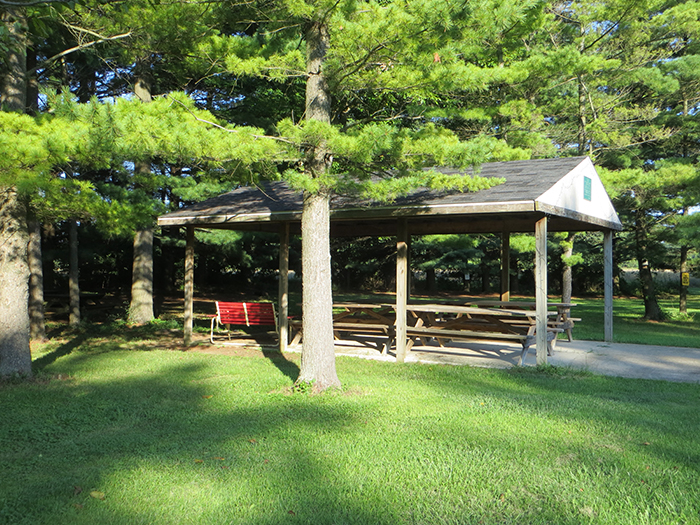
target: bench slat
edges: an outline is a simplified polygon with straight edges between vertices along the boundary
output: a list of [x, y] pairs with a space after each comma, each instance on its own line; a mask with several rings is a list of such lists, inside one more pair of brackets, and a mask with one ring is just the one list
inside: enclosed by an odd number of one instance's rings
[[423, 336], [429, 336], [441, 338], [490, 339], [508, 339], [523, 342], [533, 338], [533, 336], [495, 332], [458, 330], [440, 329], [425, 327], [408, 327], [407, 330], [408, 335]]

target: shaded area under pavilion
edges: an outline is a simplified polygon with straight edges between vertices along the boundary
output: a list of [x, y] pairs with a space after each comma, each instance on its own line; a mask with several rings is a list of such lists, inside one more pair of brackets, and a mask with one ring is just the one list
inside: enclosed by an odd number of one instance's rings
[[[404, 361], [407, 350], [406, 322], [409, 282], [409, 248], [411, 235], [492, 233], [502, 235], [501, 268], [501, 300], [509, 300], [509, 239], [511, 233], [534, 233], [536, 241], [535, 266], [536, 340], [537, 364], [547, 363], [547, 232], [602, 231], [604, 239], [604, 295], [605, 341], [612, 341], [613, 321], [613, 233], [623, 228], [591, 160], [587, 156], [570, 158], [484, 163], [478, 172], [480, 176], [506, 179], [504, 183], [476, 192], [467, 192], [418, 189], [390, 204], [337, 196], [331, 201], [331, 237], [364, 235], [395, 236], [397, 240], [396, 339], [396, 355], [399, 362]], [[187, 230], [185, 269], [185, 341], [190, 343], [193, 325], [194, 228], [278, 232], [280, 237], [279, 276], [287, 276], [289, 268], [289, 238], [291, 234], [301, 234], [302, 194], [280, 181], [241, 188], [159, 217], [158, 224], [165, 227], [182, 226]], [[289, 337], [288, 314], [288, 280], [280, 278], [278, 303], [280, 350], [285, 351]], [[472, 174], [471, 170], [433, 168], [444, 174]]]

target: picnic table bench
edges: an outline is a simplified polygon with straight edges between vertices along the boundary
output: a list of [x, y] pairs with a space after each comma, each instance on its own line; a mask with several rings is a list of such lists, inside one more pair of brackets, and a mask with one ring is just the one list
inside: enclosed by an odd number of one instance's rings
[[[419, 338], [425, 345], [425, 339], [435, 338], [440, 346], [444, 346], [444, 340], [500, 340], [520, 343], [522, 347], [519, 364], [522, 365], [530, 347], [536, 340], [536, 312], [531, 310], [473, 307], [465, 306], [432, 304], [434, 305], [407, 305], [407, 312], [414, 318], [414, 322], [407, 327], [408, 345], [409, 350]], [[548, 355], [551, 355], [556, 337], [564, 329], [548, 324], [546, 337]], [[553, 317], [557, 312], [548, 312]]]
[[[441, 347], [449, 340], [499, 340], [519, 343], [523, 346], [519, 362], [522, 364], [529, 348], [536, 340], [535, 330], [536, 312], [532, 310], [497, 308], [469, 307], [458, 305], [429, 304], [425, 305], [407, 304], [407, 346], [409, 351], [419, 339], [425, 345], [429, 339], [435, 339]], [[334, 335], [339, 339], [341, 333], [346, 332], [355, 335], [381, 335], [384, 339], [382, 354], [388, 353], [396, 338], [395, 315], [395, 304], [338, 303], [333, 306], [336, 310], [333, 323]], [[547, 347], [550, 356], [557, 336], [563, 329], [553, 323], [548, 323], [547, 336]], [[548, 316], [555, 317], [557, 312], [548, 312]]]
[[[432, 338], [441, 346], [452, 340], [496, 340], [519, 343], [522, 347], [519, 364], [522, 365], [529, 349], [536, 342], [536, 310], [527, 303], [508, 303], [492, 301], [488, 306], [483, 303], [479, 306], [465, 306], [461, 304], [407, 304], [407, 347], [409, 351], [419, 340], [426, 346]], [[335, 339], [341, 339], [344, 334], [381, 337], [381, 353], [386, 355], [396, 340], [396, 306], [392, 304], [348, 303], [338, 303], [334, 305], [333, 328]], [[560, 319], [561, 312], [557, 310], [548, 312], [546, 341], [548, 354], [552, 355], [557, 335], [566, 329]], [[302, 336], [300, 323], [292, 344], [298, 343]], [[565, 304], [555, 303], [561, 307]]]
[[226, 331], [229, 342], [231, 339], [231, 326], [274, 326], [275, 330], [278, 331], [277, 322], [277, 317], [273, 303], [269, 302], [232, 302], [216, 301], [217, 314], [211, 318], [211, 324], [210, 339], [211, 343], [215, 343], [215, 332]]
[[[548, 320], [548, 325], [552, 328], [561, 328], [567, 335], [569, 342], [573, 341], [572, 329], [573, 329], [575, 322], [580, 322], [581, 318], [571, 317], [571, 309], [577, 306], [577, 303], [548, 302], [548, 306], [556, 309], [557, 315], [553, 318]], [[535, 310], [536, 306], [536, 302], [526, 301], [511, 301], [483, 300], [480, 299], [476, 300], [469, 300], [459, 303], [465, 306], [469, 306], [489, 308], [517, 309], [528, 310]], [[553, 345], [557, 342], [555, 338]]]

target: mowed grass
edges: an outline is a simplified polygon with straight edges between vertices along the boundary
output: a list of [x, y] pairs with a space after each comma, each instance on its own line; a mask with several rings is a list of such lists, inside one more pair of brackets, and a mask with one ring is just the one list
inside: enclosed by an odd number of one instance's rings
[[298, 356], [272, 352], [237, 355], [212, 355], [146, 349], [133, 339], [119, 349], [120, 334], [106, 340], [87, 337], [47, 347], [37, 381], [0, 383], [0, 524], [296, 524], [300, 523], [397, 524], [411, 523], [522, 524], [633, 524], [700, 523], [700, 385], [601, 377], [569, 370], [535, 369], [492, 370], [463, 367], [404, 365], [348, 358], [336, 360], [344, 391], [317, 396], [289, 392], [298, 371]]
[[[688, 319], [674, 321], [673, 317], [678, 311], [678, 297], [669, 297], [658, 299], [662, 308], [670, 317], [662, 322], [647, 321], [643, 319], [644, 305], [641, 298], [615, 298], [613, 303], [614, 321], [613, 342], [632, 343], [667, 346], [700, 347], [700, 296], [694, 294], [689, 297], [688, 306]], [[583, 320], [575, 326], [575, 338], [587, 340], [604, 340], [604, 331], [603, 300], [599, 298], [574, 298], [576, 305], [571, 314]]]

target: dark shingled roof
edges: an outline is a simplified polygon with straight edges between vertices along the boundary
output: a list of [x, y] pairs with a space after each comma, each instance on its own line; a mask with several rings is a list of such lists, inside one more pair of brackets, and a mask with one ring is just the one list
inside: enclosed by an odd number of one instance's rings
[[[621, 226], [606, 194], [599, 206], [608, 207], [612, 213], [599, 217], [562, 206], [557, 206], [537, 201], [541, 196], [574, 170], [584, 165], [599, 184], [599, 179], [587, 157], [570, 158], [484, 163], [477, 175], [505, 179], [505, 183], [475, 192], [446, 191], [419, 189], [390, 203], [372, 202], [345, 197], [335, 197], [331, 204], [333, 233], [337, 235], [365, 234], [386, 235], [396, 233], [396, 217], [405, 217], [409, 222], [410, 231], [415, 234], [426, 233], [525, 231], [532, 231], [534, 221], [546, 215], [550, 217], [549, 230], [571, 231], [612, 229], [619, 230]], [[290, 222], [297, 232], [302, 210], [302, 196], [300, 192], [291, 190], [285, 182], [265, 182], [256, 187], [242, 187], [230, 192], [184, 208], [159, 218], [159, 226], [197, 225], [201, 227], [249, 230], [277, 231], [279, 223]], [[447, 174], [472, 173], [464, 170], [436, 168], [439, 172]]]

